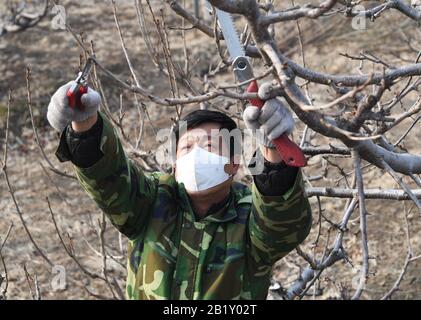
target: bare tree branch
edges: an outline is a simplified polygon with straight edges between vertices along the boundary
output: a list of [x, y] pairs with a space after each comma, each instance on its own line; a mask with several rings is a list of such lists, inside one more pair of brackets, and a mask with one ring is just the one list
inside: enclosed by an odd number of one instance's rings
[[48, 10], [48, 4], [49, 0], [44, 0], [43, 8], [40, 12], [34, 13], [30, 13], [24, 10], [27, 4], [28, 4], [26, 0], [24, 3], [19, 4], [15, 7], [10, 1], [8, 4], [8, 12], [3, 14], [3, 20], [7, 21], [2, 23], [2, 18], [0, 15], [0, 37], [8, 33], [15, 33], [24, 31], [35, 26], [47, 16]]
[[352, 297], [352, 300], [356, 300], [359, 299], [362, 293], [365, 288], [367, 278], [369, 274], [369, 253], [368, 249], [367, 228], [367, 222], [366, 215], [367, 217], [367, 212], [365, 204], [365, 200], [364, 183], [361, 170], [361, 160], [359, 155], [357, 151], [353, 150], [352, 155], [354, 162], [355, 173], [358, 192], [359, 203], [358, 203], [360, 214], [360, 228], [362, 255], [362, 264], [360, 272], [360, 277], [358, 285], [356, 291]]

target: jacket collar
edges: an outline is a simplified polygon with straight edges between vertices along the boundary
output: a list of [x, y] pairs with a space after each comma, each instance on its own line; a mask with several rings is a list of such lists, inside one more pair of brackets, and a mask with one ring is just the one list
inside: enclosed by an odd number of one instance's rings
[[[218, 208], [217, 207], [216, 211], [212, 212], [205, 217], [199, 221], [197, 221], [196, 217], [193, 210], [186, 190], [183, 183], [178, 184], [178, 189], [180, 204], [184, 212], [187, 213], [189, 220], [195, 222], [215, 222], [219, 223], [226, 222], [233, 220], [237, 217], [237, 212], [235, 206], [235, 194], [232, 187], [228, 198], [223, 200], [225, 203], [220, 205], [222, 206]], [[218, 203], [216, 206], [219, 207]]]

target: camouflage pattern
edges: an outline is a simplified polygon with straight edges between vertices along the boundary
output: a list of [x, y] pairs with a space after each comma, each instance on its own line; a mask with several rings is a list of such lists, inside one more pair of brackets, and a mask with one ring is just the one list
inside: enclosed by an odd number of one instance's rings
[[303, 193], [303, 183], [300, 171], [293, 187], [284, 195], [268, 197], [261, 195], [254, 184], [251, 189], [239, 183], [233, 183], [230, 200], [223, 208], [199, 221], [196, 220], [183, 184], [178, 184], [172, 174], [154, 173], [147, 176], [127, 158], [115, 131], [109, 121], [101, 114], [104, 121], [101, 143], [101, 149], [104, 154], [100, 161], [91, 167], [84, 169], [75, 167], [77, 176], [84, 189], [107, 215], [115, 227], [129, 238], [128, 271], [126, 293], [128, 299], [265, 299], [270, 282], [271, 268], [274, 263], [286, 255], [305, 239], [311, 227], [311, 210], [307, 199]]

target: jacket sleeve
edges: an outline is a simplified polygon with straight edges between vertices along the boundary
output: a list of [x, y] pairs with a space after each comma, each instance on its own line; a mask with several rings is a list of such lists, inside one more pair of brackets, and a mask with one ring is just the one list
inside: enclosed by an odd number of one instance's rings
[[[252, 211], [249, 219], [248, 226], [250, 245], [250, 254], [253, 262], [260, 266], [271, 266], [278, 260], [285, 256], [302, 242], [303, 242], [309, 233], [312, 221], [311, 210], [308, 200], [304, 193], [304, 189], [301, 170], [299, 170], [292, 187], [282, 195], [268, 196], [261, 193], [254, 182], [252, 189]], [[277, 182], [282, 183], [282, 179]]]
[[143, 227], [147, 224], [157, 192], [158, 181], [158, 177], [154, 174], [148, 177], [136, 166], [128, 159], [123, 149], [120, 141], [113, 127], [103, 114], [99, 113], [103, 121], [103, 127], [99, 147], [103, 155], [95, 164], [87, 168], [82, 168], [74, 165], [77, 178], [84, 189], [88, 194], [98, 205], [109, 218], [114, 226], [122, 233], [131, 239], [135, 238], [143, 231]]

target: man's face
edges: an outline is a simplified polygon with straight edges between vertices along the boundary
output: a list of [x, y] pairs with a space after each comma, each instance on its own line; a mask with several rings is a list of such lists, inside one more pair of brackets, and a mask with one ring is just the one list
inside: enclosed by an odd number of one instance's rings
[[229, 140], [227, 141], [219, 134], [220, 130], [220, 123], [205, 123], [200, 125], [195, 128], [189, 130], [184, 134], [180, 138], [178, 142], [177, 149], [177, 159], [187, 154], [196, 146], [208, 151], [227, 158], [230, 158]]
[[[222, 135], [220, 129], [220, 124], [210, 122], [208, 123], [204, 123], [194, 128], [189, 130], [180, 137], [177, 146], [177, 160], [186, 155], [196, 146], [201, 148], [207, 151], [229, 159], [230, 159], [230, 163], [225, 165], [224, 169], [226, 173], [232, 176], [236, 174], [239, 168], [239, 161], [234, 161], [234, 157], [231, 157], [229, 143], [230, 139]], [[229, 187], [232, 178], [225, 182], [221, 187]], [[177, 174], [177, 169], [175, 166], [175, 170]], [[217, 185], [216, 189], [219, 188]]]

